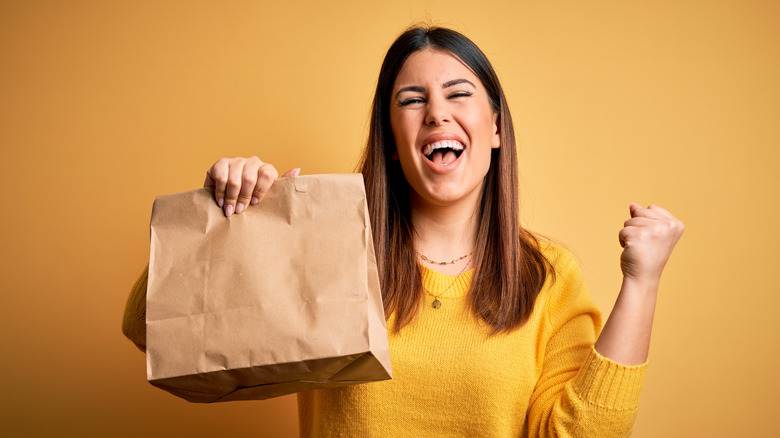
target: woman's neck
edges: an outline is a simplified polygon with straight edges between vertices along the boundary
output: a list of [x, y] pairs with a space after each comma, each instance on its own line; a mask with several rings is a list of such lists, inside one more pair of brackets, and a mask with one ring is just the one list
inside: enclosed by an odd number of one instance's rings
[[[466, 204], [461, 203], [445, 206], [435, 206], [421, 201], [412, 196], [411, 218], [415, 233], [415, 249], [427, 259], [437, 262], [448, 262], [459, 259], [456, 263], [436, 264], [420, 259], [424, 265], [439, 272], [450, 275], [454, 275], [462, 271], [466, 264], [472, 265], [473, 259], [473, 254], [477, 229], [477, 207], [474, 203]], [[470, 256], [461, 259], [465, 254]]]

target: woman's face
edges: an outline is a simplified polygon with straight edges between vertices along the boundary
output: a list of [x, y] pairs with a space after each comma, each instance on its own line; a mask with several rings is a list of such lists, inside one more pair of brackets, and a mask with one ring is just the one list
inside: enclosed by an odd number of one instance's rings
[[462, 202], [478, 202], [491, 159], [491, 149], [501, 146], [496, 115], [491, 108], [485, 88], [475, 74], [456, 57], [446, 52], [429, 49], [425, 49], [408, 56], [393, 85], [390, 113], [390, 122], [397, 149], [397, 155], [404, 174], [412, 189], [413, 201], [422, 201], [431, 205], [446, 206]]

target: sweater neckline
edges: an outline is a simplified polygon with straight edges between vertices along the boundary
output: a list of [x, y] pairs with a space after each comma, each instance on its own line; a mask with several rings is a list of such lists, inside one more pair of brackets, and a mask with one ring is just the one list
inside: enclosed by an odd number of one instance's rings
[[[473, 267], [458, 275], [449, 275], [440, 273], [420, 263], [423, 285], [427, 295], [436, 296], [440, 299], [449, 298], [460, 298], [466, 296], [469, 290], [474, 271]], [[443, 292], [442, 296], [434, 294]]]

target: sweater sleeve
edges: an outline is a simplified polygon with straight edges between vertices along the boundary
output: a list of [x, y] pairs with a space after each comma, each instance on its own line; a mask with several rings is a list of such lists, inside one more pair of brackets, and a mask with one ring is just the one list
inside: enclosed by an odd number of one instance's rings
[[626, 437], [630, 435], [637, 412], [639, 400], [647, 365], [627, 366], [616, 363], [598, 354], [593, 347], [601, 325], [600, 313], [588, 293], [579, 269], [569, 253], [558, 248], [559, 255], [555, 264], [557, 277], [544, 308], [546, 322], [542, 328], [544, 334], [541, 374], [530, 400], [527, 422], [530, 437]]
[[122, 327], [123, 334], [130, 340], [140, 349], [145, 352], [146, 350], [146, 295], [148, 279], [148, 265], [139, 277], [131, 290], [130, 294], [126, 303], [123, 320]]

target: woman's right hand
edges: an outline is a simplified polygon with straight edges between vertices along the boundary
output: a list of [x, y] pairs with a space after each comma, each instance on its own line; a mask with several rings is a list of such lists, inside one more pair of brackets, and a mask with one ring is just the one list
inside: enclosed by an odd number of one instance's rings
[[[277, 171], [272, 164], [262, 162], [258, 157], [254, 156], [249, 158], [238, 157], [234, 158], [223, 158], [217, 161], [207, 172], [204, 187], [214, 187], [214, 194], [217, 204], [223, 209], [225, 216], [230, 216], [234, 213], [239, 214], [243, 212], [247, 206], [256, 204], [261, 200], [273, 183], [279, 176]], [[284, 173], [282, 177], [297, 176], [300, 172], [300, 168], [293, 168]]]

